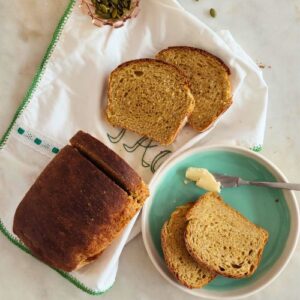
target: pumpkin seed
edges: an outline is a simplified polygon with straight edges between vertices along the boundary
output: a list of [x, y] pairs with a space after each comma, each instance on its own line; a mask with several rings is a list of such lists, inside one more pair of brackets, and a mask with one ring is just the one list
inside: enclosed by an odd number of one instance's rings
[[209, 12], [211, 17], [215, 18], [217, 13], [216, 14], [216, 10], [213, 8], [211, 8]]
[[118, 13], [118, 12], [116, 8], [114, 8], [111, 14], [112, 16], [112, 18], [116, 18]]
[[95, 11], [98, 16], [104, 19], [111, 19], [112, 17], [113, 16], [109, 13], [104, 13], [99, 10], [97, 10]]
[[111, 18], [115, 19], [120, 18], [124, 15], [125, 10], [129, 10], [131, 6], [131, 0], [91, 0], [94, 5], [96, 9], [95, 10], [96, 14], [100, 16], [98, 17], [104, 18], [106, 19]]
[[109, 9], [108, 7], [103, 4], [99, 4], [99, 8], [102, 13], [108, 13]]

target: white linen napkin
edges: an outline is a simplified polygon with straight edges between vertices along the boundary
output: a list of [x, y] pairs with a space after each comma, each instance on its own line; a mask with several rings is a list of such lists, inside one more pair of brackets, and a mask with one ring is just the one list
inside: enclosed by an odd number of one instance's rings
[[[141, 11], [137, 18], [126, 22], [125, 27], [114, 29], [108, 26], [101, 28], [92, 25], [88, 16], [82, 14], [76, 2], [72, 0], [69, 5], [58, 27], [40, 68], [23, 102], [0, 145], [0, 185], [5, 188], [0, 189], [0, 226], [3, 233], [19, 247], [23, 247], [12, 233], [12, 226], [15, 209], [26, 192], [49, 161], [68, 141], [79, 129], [86, 131], [97, 137], [121, 156], [148, 182], [157, 168], [167, 158], [197, 144], [223, 143], [240, 145], [257, 150], [262, 146], [265, 127], [267, 103], [267, 88], [260, 70], [234, 40], [228, 31], [214, 32], [203, 23], [184, 10], [175, 0], [141, 0]], [[172, 146], [162, 147], [156, 143], [125, 130], [111, 127], [104, 118], [104, 111], [106, 104], [106, 84], [109, 73], [119, 64], [128, 60], [145, 57], [153, 57], [159, 50], [176, 45], [194, 46], [209, 51], [222, 59], [231, 69], [231, 80], [233, 92], [233, 104], [230, 108], [209, 131], [199, 134], [187, 126], [182, 131]], [[116, 276], [119, 257], [135, 222], [136, 216], [123, 232], [103, 254], [94, 262], [80, 270], [69, 274], [59, 272], [77, 286], [91, 294], [99, 294], [112, 286]], [[140, 230], [136, 226], [135, 233]], [[49, 272], [46, 265], [44, 271]]]

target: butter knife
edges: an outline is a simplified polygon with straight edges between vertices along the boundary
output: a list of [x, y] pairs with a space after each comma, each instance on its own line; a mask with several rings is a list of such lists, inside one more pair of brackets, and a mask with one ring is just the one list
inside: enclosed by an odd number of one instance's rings
[[233, 176], [228, 176], [223, 174], [217, 173], [212, 173], [216, 180], [222, 184], [220, 185], [224, 188], [231, 187], [236, 187], [244, 185], [250, 185], [267, 187], [284, 189], [300, 191], [300, 184], [291, 183], [279, 182], [269, 182], [251, 181], [245, 180], [239, 177]]

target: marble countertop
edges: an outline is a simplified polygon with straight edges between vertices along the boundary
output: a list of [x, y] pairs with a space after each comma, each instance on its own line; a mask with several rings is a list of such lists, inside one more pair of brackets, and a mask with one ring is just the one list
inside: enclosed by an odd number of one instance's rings
[[[253, 0], [249, 1], [237, 0], [218, 1], [194, 0], [178, 0], [186, 9], [216, 30], [229, 29], [235, 38], [254, 60], [263, 67], [264, 76], [268, 84], [270, 92], [266, 134], [262, 154], [271, 160], [284, 172], [291, 182], [300, 182], [299, 160], [300, 152], [300, 88], [299, 84], [300, 76], [300, 0], [276, 0], [276, 6], [273, 0]], [[16, 0], [6, 1], [0, 0], [0, 25], [1, 29], [0, 58], [0, 136], [4, 133], [32, 79], [35, 71], [47, 47], [54, 29], [69, 0], [47, 0], [43, 1], [31, 0], [20, 1]], [[44, 278], [37, 277], [39, 269], [43, 267], [40, 263], [34, 261], [7, 240], [4, 236], [0, 233], [0, 299], [10, 300], [53, 299], [87, 299], [92, 297], [84, 293], [50, 270]], [[121, 257], [116, 283], [112, 289], [102, 296], [102, 299], [144, 299], [196, 299], [178, 290], [162, 279], [149, 260], [140, 235], [127, 245]], [[283, 299], [294, 300], [299, 299], [300, 288], [299, 281], [300, 259], [300, 245], [298, 244], [295, 254], [282, 274], [269, 286], [259, 293], [246, 299], [253, 300]], [[212, 6], [217, 12], [217, 18], [210, 17], [208, 11]], [[300, 193], [296, 193], [299, 200]]]

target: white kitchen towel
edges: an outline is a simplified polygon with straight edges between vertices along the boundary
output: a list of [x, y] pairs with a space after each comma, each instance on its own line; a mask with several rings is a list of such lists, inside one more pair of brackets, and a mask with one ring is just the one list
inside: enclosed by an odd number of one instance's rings
[[[148, 183], [152, 175], [165, 159], [197, 144], [224, 143], [240, 145], [257, 150], [262, 146], [264, 136], [267, 102], [267, 88], [260, 70], [237, 44], [228, 31], [216, 33], [186, 11], [174, 0], [142, 0], [140, 13], [136, 19], [127, 21], [124, 27], [115, 30], [108, 26], [101, 28], [95, 27], [88, 16], [82, 14], [76, 1], [71, 0], [65, 13], [58, 25], [51, 43], [29, 90], [23, 102], [0, 144], [0, 229], [11, 241], [25, 251], [27, 250], [12, 232], [13, 217], [16, 208], [26, 192], [49, 161], [68, 141], [72, 135], [81, 129], [94, 135], [124, 158]], [[128, 60], [145, 57], [153, 57], [160, 49], [175, 45], [186, 45], [204, 49], [221, 58], [231, 69], [231, 80], [233, 92], [233, 105], [208, 132], [199, 134], [187, 126], [182, 131], [172, 146], [162, 147], [150, 140], [127, 131], [111, 127], [104, 118], [104, 111], [106, 104], [107, 75], [119, 64]], [[77, 286], [91, 294], [100, 294], [112, 285], [116, 276], [119, 257], [135, 222], [135, 217], [119, 237], [96, 261], [78, 271], [70, 273], [59, 272]], [[49, 268], [45, 265], [44, 272], [48, 272]]]

